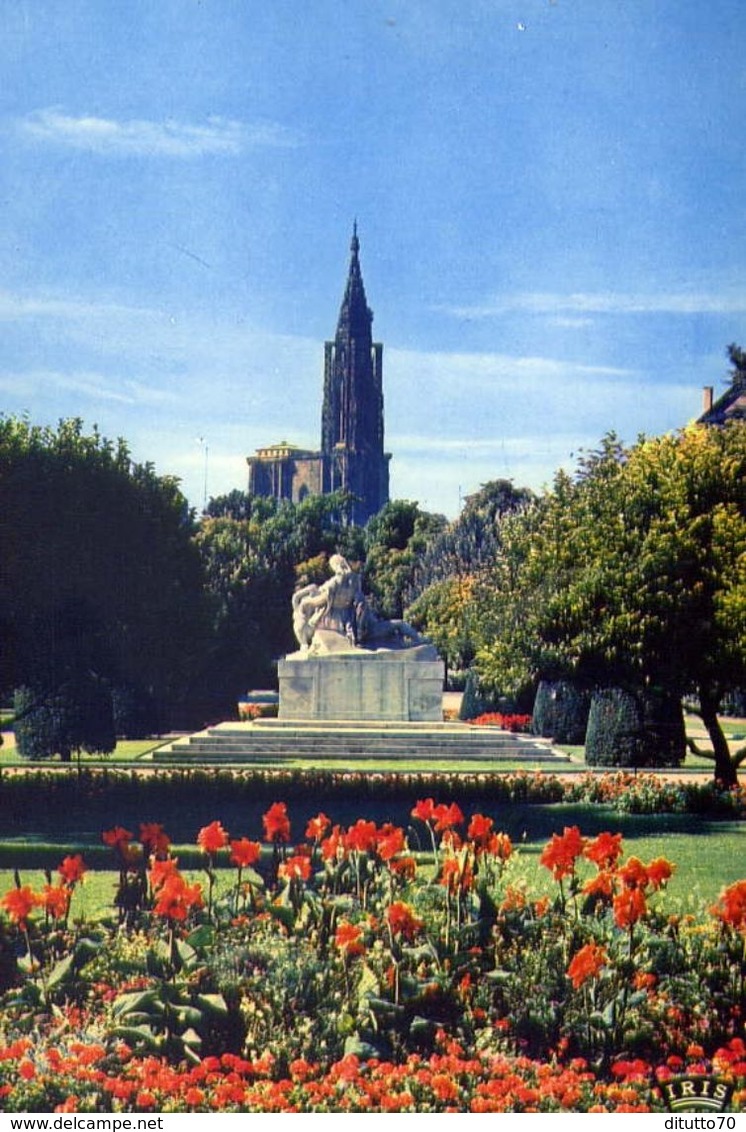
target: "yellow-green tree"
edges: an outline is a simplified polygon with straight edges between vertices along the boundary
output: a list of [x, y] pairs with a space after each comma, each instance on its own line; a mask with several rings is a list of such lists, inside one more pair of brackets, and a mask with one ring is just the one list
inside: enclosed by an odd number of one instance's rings
[[536, 507], [504, 527], [502, 547], [476, 597], [482, 610], [478, 662], [484, 677], [503, 686], [540, 675], [566, 675], [596, 683], [618, 682], [696, 696], [711, 742], [717, 780], [732, 785], [746, 750], [731, 755], [717, 715], [725, 693], [746, 683], [746, 425], [738, 421], [721, 429], [689, 428], [678, 434], [642, 440], [626, 450], [611, 436], [582, 464], [574, 481], [563, 475]]

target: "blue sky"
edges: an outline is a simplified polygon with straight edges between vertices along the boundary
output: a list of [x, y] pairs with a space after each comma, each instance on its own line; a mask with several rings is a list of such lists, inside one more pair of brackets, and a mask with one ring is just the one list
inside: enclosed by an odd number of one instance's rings
[[358, 218], [363, 275], [383, 358], [392, 494], [454, 516], [461, 497], [497, 476], [539, 489], [612, 428], [625, 440], [678, 428], [699, 414], [703, 384], [723, 388], [727, 342], [746, 343], [746, 148], [746, 10], [739, 0], [274, 0], [0, 0], [0, 409], [46, 424], [71, 415], [129, 442], [134, 456], [178, 477], [192, 503], [246, 484], [245, 456], [278, 439], [319, 446], [323, 340], [333, 336], [346, 273], [352, 222]]

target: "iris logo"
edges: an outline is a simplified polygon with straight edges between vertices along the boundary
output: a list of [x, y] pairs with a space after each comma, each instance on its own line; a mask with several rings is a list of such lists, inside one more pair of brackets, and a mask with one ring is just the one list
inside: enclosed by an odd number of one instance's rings
[[[696, 1112], [700, 1111], [723, 1112], [731, 1097], [733, 1089], [729, 1083], [719, 1078], [700, 1076], [689, 1076], [674, 1078], [658, 1083], [670, 1112]], [[673, 1129], [686, 1127], [677, 1123], [671, 1123], [667, 1120], [664, 1127]]]

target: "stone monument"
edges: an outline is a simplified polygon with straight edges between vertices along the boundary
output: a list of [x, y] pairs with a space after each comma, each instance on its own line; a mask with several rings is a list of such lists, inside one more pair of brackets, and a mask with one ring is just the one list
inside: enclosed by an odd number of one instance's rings
[[373, 612], [362, 591], [359, 576], [340, 554], [330, 558], [331, 577], [321, 585], [311, 584], [299, 589], [293, 596], [293, 626], [300, 648], [279, 662], [279, 718], [287, 720], [442, 722], [442, 694], [445, 668], [433, 645], [405, 622], [381, 619]]

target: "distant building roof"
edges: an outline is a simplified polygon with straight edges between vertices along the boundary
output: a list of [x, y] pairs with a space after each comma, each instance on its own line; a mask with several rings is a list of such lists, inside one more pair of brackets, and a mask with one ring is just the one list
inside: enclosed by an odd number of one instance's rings
[[746, 420], [746, 381], [740, 380], [734, 380], [717, 400], [712, 400], [712, 387], [705, 387], [705, 407], [703, 412], [696, 422], [700, 424], [720, 426], [731, 420]]

